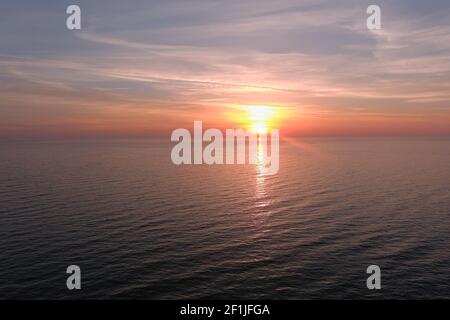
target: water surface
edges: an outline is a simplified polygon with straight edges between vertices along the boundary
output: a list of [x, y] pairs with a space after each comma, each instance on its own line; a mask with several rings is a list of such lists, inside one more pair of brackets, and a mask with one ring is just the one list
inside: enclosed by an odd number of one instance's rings
[[[0, 298], [56, 298], [140, 298], [145, 299], [220, 298], [235, 299], [400, 298], [450, 298], [450, 140], [443, 138], [368, 138], [364, 139], [295, 139], [282, 143], [279, 175], [266, 176], [254, 165], [226, 166], [174, 166], [170, 160], [170, 142], [162, 140], [77, 141], [0, 143]], [[82, 291], [67, 291], [65, 269], [73, 263], [82, 268]], [[382, 268], [382, 291], [369, 291], [366, 287], [366, 268], [373, 263]]]

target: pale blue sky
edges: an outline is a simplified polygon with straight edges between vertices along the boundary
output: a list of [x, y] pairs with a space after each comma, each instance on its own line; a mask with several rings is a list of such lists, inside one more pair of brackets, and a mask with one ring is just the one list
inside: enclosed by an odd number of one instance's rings
[[[299, 1], [287, 0], [265, 1], [256, 0], [238, 1], [19, 1], [0, 2], [0, 125], [0, 136], [25, 135], [54, 128], [53, 134], [61, 127], [87, 128], [92, 123], [114, 124], [117, 119], [104, 116], [125, 111], [131, 115], [145, 114], [156, 121], [168, 121], [184, 112], [209, 112], [223, 109], [236, 104], [267, 104], [287, 106], [307, 117], [327, 117], [331, 115], [345, 115], [440, 118], [439, 126], [445, 126], [442, 119], [450, 118], [450, 1], [393, 0], [389, 1]], [[65, 28], [65, 8], [70, 4], [78, 4], [82, 10], [82, 31], [70, 31]], [[382, 30], [369, 32], [366, 27], [366, 9], [369, 4], [378, 4], [382, 11]]]

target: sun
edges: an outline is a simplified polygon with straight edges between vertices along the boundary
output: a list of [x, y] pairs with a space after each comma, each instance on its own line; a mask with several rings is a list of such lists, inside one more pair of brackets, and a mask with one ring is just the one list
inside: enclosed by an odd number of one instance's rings
[[257, 122], [264, 122], [269, 120], [273, 117], [274, 113], [274, 111], [272, 107], [268, 106], [247, 106], [246, 108], [248, 112], [249, 116], [249, 120]]
[[228, 116], [230, 120], [240, 127], [256, 134], [269, 134], [272, 129], [278, 129], [281, 122], [286, 116], [286, 106], [264, 105], [255, 105], [235, 104], [230, 106]]
[[250, 132], [251, 131], [258, 134], [263, 134], [268, 132], [268, 128], [266, 124], [257, 122], [259, 123], [257, 123], [253, 124], [250, 128]]
[[247, 113], [247, 125], [250, 130], [255, 133], [262, 134], [267, 133], [272, 126], [274, 121], [275, 115], [275, 110], [272, 106], [254, 105], [246, 106], [245, 109]]

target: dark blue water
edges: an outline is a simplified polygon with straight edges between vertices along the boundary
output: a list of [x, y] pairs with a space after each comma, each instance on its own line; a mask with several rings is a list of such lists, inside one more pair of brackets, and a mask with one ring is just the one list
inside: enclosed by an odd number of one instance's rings
[[[435, 138], [401, 139], [397, 138], [371, 139], [294, 139], [282, 143], [279, 175], [265, 176], [253, 165], [229, 166], [174, 166], [170, 160], [170, 142], [165, 140], [0, 143], [0, 298], [132, 298], [155, 299], [208, 298], [282, 299], [357, 298], [450, 298], [450, 140]], [[66, 267], [72, 264], [80, 265], [82, 272], [82, 291], [69, 291], [66, 287]], [[382, 272], [382, 290], [370, 292], [366, 287], [366, 268], [372, 264], [380, 265]]]

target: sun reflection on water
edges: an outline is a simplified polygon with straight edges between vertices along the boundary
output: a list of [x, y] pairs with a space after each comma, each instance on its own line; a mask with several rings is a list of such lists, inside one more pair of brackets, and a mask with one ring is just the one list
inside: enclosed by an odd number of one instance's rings
[[264, 207], [268, 205], [268, 201], [267, 199], [268, 195], [266, 189], [266, 184], [267, 174], [268, 170], [266, 166], [266, 149], [267, 147], [265, 142], [259, 136], [258, 140], [257, 151], [257, 161], [255, 166], [256, 172], [256, 191], [257, 207]]

